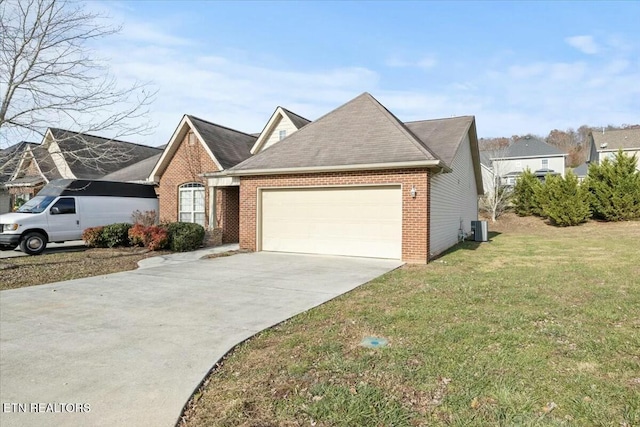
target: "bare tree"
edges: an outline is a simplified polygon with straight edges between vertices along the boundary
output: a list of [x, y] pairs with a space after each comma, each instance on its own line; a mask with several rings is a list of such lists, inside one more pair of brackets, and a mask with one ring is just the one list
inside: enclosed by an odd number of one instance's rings
[[484, 151], [480, 154], [486, 159], [485, 163], [490, 162], [488, 169], [483, 172], [483, 181], [487, 181], [485, 188], [485, 193], [480, 200], [480, 208], [486, 212], [491, 218], [494, 223], [498, 217], [503, 214], [510, 204], [511, 198], [513, 191], [513, 187], [504, 182], [503, 176], [510, 171], [504, 170], [503, 163], [490, 160], [493, 159], [507, 157], [508, 145], [497, 145], [492, 149]]
[[[43, 136], [48, 127], [65, 127], [73, 130], [73, 141], [82, 140], [85, 134], [104, 136], [114, 140], [147, 133], [152, 128], [147, 118], [148, 108], [156, 93], [148, 83], [137, 82], [127, 88], [120, 87], [105, 61], [95, 57], [90, 48], [91, 43], [117, 33], [120, 28], [109, 25], [106, 16], [85, 10], [82, 4], [67, 0], [0, 0], [0, 128], [0, 149], [5, 148], [28, 136]], [[103, 162], [118, 162], [127, 156], [126, 150], [105, 150], [97, 139], [87, 138], [82, 151], [69, 148], [74, 160], [83, 161], [100, 156]], [[74, 147], [78, 144], [67, 144]]]

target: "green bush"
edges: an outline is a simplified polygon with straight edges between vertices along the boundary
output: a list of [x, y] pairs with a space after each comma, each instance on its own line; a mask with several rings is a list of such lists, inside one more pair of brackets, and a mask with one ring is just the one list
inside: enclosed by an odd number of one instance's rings
[[102, 238], [104, 242], [105, 246], [110, 248], [118, 246], [130, 246], [128, 232], [132, 225], [128, 223], [116, 223], [105, 226], [102, 231]]
[[637, 160], [636, 155], [628, 156], [620, 149], [612, 162], [607, 157], [599, 164], [590, 164], [587, 178], [585, 182], [588, 189], [591, 194], [591, 206], [595, 217], [609, 221], [619, 221], [640, 218], [640, 172], [636, 170]]
[[589, 200], [589, 193], [586, 188], [578, 184], [578, 179], [573, 172], [569, 171], [564, 179], [560, 175], [552, 176], [547, 176], [546, 180], [538, 192], [538, 198], [539, 207], [543, 216], [547, 217], [553, 225], [562, 226], [574, 226], [584, 222], [591, 216]]
[[205, 230], [201, 225], [193, 223], [179, 222], [175, 222], [164, 225], [168, 233], [168, 245], [170, 250], [176, 252], [182, 252], [194, 250], [202, 246], [205, 235]]
[[83, 231], [82, 238], [84, 241], [86, 246], [94, 248], [99, 248], [106, 247], [103, 237], [102, 233], [104, 228], [103, 226], [94, 227], [88, 228]]
[[527, 168], [517, 179], [513, 192], [513, 203], [514, 211], [520, 216], [541, 215], [537, 198], [542, 185], [535, 175]]

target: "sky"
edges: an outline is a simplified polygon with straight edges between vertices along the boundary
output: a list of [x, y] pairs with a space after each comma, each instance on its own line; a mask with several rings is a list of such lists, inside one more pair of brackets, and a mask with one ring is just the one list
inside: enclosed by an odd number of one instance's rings
[[282, 106], [313, 121], [364, 92], [369, 92], [402, 121], [429, 119], [475, 114], [479, 137], [522, 135], [530, 133], [546, 136], [552, 129], [576, 128], [584, 124], [595, 126], [640, 124], [640, 2], [462, 2], [394, 1], [318, 2], [108, 1], [86, 3], [88, 8], [107, 13], [114, 23], [122, 26], [121, 32], [93, 46], [97, 55], [109, 59], [111, 70], [122, 86], [137, 81], [150, 82], [159, 92], [150, 109], [150, 118], [157, 126], [153, 132], [135, 141], [152, 145], [166, 144], [184, 114], [190, 114], [218, 124], [250, 133], [260, 132], [277, 106]]

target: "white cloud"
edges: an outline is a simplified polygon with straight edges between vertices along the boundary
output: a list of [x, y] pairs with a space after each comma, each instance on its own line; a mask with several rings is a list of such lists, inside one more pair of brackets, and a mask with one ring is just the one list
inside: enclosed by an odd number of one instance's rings
[[586, 35], [580, 35], [566, 38], [565, 41], [567, 43], [571, 46], [577, 49], [586, 54], [592, 55], [598, 53], [600, 49], [594, 40], [592, 36]]

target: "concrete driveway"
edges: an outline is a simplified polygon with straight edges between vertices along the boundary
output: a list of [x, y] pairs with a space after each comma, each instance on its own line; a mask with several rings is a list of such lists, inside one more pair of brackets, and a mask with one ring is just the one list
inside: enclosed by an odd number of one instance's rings
[[262, 330], [327, 301], [401, 265], [399, 261], [340, 257], [313, 256], [259, 252], [212, 259], [171, 263], [122, 273], [0, 292], [0, 426], [173, 426], [192, 393], [214, 364], [235, 345]]

